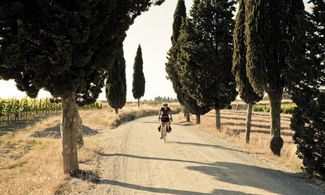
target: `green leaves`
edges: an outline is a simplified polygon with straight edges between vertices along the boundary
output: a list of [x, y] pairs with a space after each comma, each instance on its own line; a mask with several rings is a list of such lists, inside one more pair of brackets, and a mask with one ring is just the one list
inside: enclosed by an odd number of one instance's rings
[[231, 71], [232, 39], [232, 30], [233, 26], [232, 13], [234, 6], [234, 1], [195, 1], [191, 11], [191, 19], [187, 19], [185, 23], [183, 23], [179, 40], [179, 48], [178, 63], [182, 68], [177, 70], [180, 76], [180, 82], [188, 95], [192, 98], [196, 100], [199, 106], [213, 108], [223, 108], [230, 104], [235, 98], [237, 94], [235, 87], [235, 81]]
[[233, 64], [232, 71], [235, 76], [238, 91], [241, 99], [247, 103], [251, 103], [253, 104], [261, 100], [263, 96], [263, 94], [258, 95], [254, 90], [246, 74], [247, 73], [246, 66], [246, 54], [247, 48], [246, 50], [245, 31], [245, 4], [246, 0], [239, 0], [239, 9], [237, 13], [235, 26], [234, 33], [233, 43], [234, 47], [232, 62]]
[[[296, 39], [306, 39], [306, 45], [300, 45], [295, 42], [292, 43], [291, 48], [295, 48], [295, 59], [290, 61], [290, 65], [288, 68], [287, 79], [289, 91], [293, 100], [298, 106], [294, 111], [291, 122], [291, 127], [295, 132], [293, 139], [297, 145], [297, 153], [299, 158], [303, 159], [304, 168], [310, 175], [319, 175], [323, 180], [325, 177], [325, 119], [325, 93], [321, 90], [325, 84], [324, 80], [325, 76], [325, 65], [324, 67], [325, 55], [324, 38], [325, 34], [324, 30], [325, 26], [325, 1], [312, 0], [311, 2], [314, 6], [311, 14], [305, 12], [305, 18], [300, 15], [300, 17], [295, 17], [294, 19], [296, 23], [302, 20], [306, 31], [303, 35], [307, 37], [296, 35]], [[299, 4], [294, 5], [302, 10], [303, 5]], [[301, 30], [301, 26], [296, 25], [294, 29]], [[303, 57], [303, 63], [299, 63], [299, 59]], [[299, 55], [302, 50], [305, 55]]]
[[37, 1], [29, 2], [19, 0], [15, 1], [4, 1], [0, 6], [1, 13], [0, 16], [0, 78], [10, 79], [14, 79], [21, 90], [25, 91], [32, 97], [36, 97], [39, 89], [44, 88], [50, 92], [53, 96], [66, 97], [76, 93], [81, 104], [95, 101], [103, 86], [106, 77], [105, 72], [113, 59], [116, 52], [120, 47], [125, 38], [127, 30], [137, 16], [154, 4], [158, 5], [162, 3], [162, 0], [145, 0], [133, 1], [129, 0], [121, 1], [114, 0], [92, 1], [82, 1], [78, 0], [70, 1]]
[[143, 72], [143, 63], [141, 46], [139, 44], [137, 51], [133, 68], [134, 69], [133, 78], [133, 85], [132, 90], [133, 96], [135, 99], [139, 99], [144, 95], [145, 89], [145, 78]]
[[126, 91], [127, 87], [126, 85], [125, 64], [123, 48], [122, 46], [118, 51], [115, 58], [107, 72], [107, 77], [106, 84], [105, 88], [106, 96], [108, 103], [111, 107], [116, 109], [120, 109], [125, 105], [126, 99]]

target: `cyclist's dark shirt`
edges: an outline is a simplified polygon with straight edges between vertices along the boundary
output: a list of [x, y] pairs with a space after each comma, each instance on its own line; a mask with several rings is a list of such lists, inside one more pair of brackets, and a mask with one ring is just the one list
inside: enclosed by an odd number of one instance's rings
[[167, 109], [163, 109], [165, 108], [163, 106], [160, 111], [161, 113], [162, 111], [162, 117], [169, 117], [169, 112], [170, 114], [171, 110], [168, 106]]

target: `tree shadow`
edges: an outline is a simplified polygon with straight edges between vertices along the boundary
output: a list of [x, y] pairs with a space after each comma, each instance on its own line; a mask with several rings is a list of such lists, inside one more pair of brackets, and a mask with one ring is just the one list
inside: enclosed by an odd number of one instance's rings
[[[165, 188], [158, 188], [146, 186], [119, 181], [114, 180], [102, 179], [96, 174], [90, 171], [82, 171], [82, 170], [75, 175], [72, 176], [75, 178], [86, 181], [94, 183], [98, 185], [107, 185], [116, 186], [129, 189], [141, 191], [145, 192], [160, 193], [172, 194], [179, 195], [211, 195], [216, 194], [237, 195], [246, 195], [246, 193], [239, 192], [237, 191], [217, 189], [210, 193], [206, 193], [184, 190], [173, 189]], [[202, 165], [207, 166], [211, 166], [212, 164], [205, 163], [194, 161], [183, 160], [177, 159], [159, 158], [153, 157], [140, 156], [125, 154], [113, 153], [115, 154], [107, 154], [99, 153], [100, 155], [108, 157], [117, 156], [130, 158], [134, 158], [146, 160], [150, 160], [167, 161], [185, 163], [190, 163]]]
[[[30, 135], [35, 138], [44, 138], [44, 137], [57, 139], [61, 138], [60, 127], [60, 123], [59, 123], [55, 125], [54, 126], [43, 129], [44, 130], [34, 132], [34, 133]], [[92, 136], [97, 134], [98, 132], [98, 130], [95, 130], [87, 126], [83, 125], [82, 126], [82, 132], [83, 136]]]
[[[183, 122], [176, 122], [178, 123], [171, 122], [171, 125], [174, 126], [193, 126], [194, 124], [190, 122], [185, 122], [187, 121]], [[155, 124], [160, 125], [158, 121], [157, 122], [151, 121], [144, 121], [146, 122], [142, 122], [140, 123], [151, 124]]]
[[130, 189], [148, 192], [157, 193], [171, 194], [178, 195], [211, 195], [215, 194], [230, 195], [249, 195], [246, 193], [235, 191], [229, 190], [215, 189], [213, 192], [209, 193], [196, 192], [192, 191], [184, 190], [171, 189], [165, 188], [159, 188], [142, 186], [140, 185], [123, 182], [111, 180], [107, 180], [103, 179], [105, 180], [100, 180], [99, 184], [104, 184], [108, 185], [117, 186]]
[[159, 188], [143, 186], [135, 184], [128, 183], [119, 181], [111, 180], [106, 180], [104, 179], [99, 181], [99, 184], [104, 184], [113, 186], [117, 186], [130, 189], [141, 191], [156, 193], [172, 194], [177, 195], [211, 195], [215, 194], [230, 195], [248, 195], [247, 193], [237, 192], [238, 191], [227, 190], [215, 189], [213, 192], [209, 193], [197, 192], [185, 190], [181, 190], [165, 188]]
[[142, 156], [126, 154], [116, 153], [111, 154], [99, 153], [101, 152], [97, 153], [102, 156], [111, 157], [117, 156], [120, 157], [134, 158], [138, 159], [149, 160], [168, 161], [172, 162], [189, 163], [204, 165], [212, 165], [208, 163], [206, 163], [195, 161], [188, 160], [174, 159], [164, 158], [156, 157], [152, 157]]
[[104, 184], [108, 185], [117, 186], [130, 189], [141, 191], [156, 193], [174, 194], [177, 195], [213, 195], [210, 193], [205, 193], [189, 191], [185, 190], [181, 190], [164, 188], [159, 188], [143, 186], [140, 185], [123, 182], [111, 180], [102, 179], [104, 180], [100, 180], [99, 184]]
[[4, 135], [10, 132], [16, 132], [29, 126], [32, 125], [36, 124], [36, 123], [49, 118], [58, 115], [56, 114], [52, 114], [54, 115], [41, 116], [37, 116], [29, 118], [25, 118], [15, 121], [5, 122], [7, 121], [1, 121], [0, 124], [0, 136]]
[[246, 193], [237, 191], [227, 190], [220, 189], [216, 189], [211, 193], [215, 195], [217, 194], [218, 195], [256, 195], [258, 194]]
[[[296, 174], [286, 173], [282, 171], [265, 168], [237, 163], [225, 162], [207, 163], [188, 160], [174, 159], [154, 157], [150, 157], [116, 153], [111, 154], [99, 153], [100, 155], [108, 157], [120, 157], [133, 158], [147, 160], [167, 161], [181, 163], [190, 163], [200, 165], [198, 166], [188, 166], [187, 169], [193, 171], [198, 171], [213, 177], [217, 180], [236, 185], [252, 187], [274, 193], [281, 194], [323, 194], [320, 189], [311, 187], [303, 184], [305, 183], [299, 179]], [[86, 172], [85, 176], [78, 176], [77, 178], [95, 183], [99, 185], [103, 184], [105, 185], [118, 186], [124, 188], [147, 192], [158, 193], [193, 195], [210, 195], [214, 194], [239, 195], [246, 195], [247, 193], [236, 191], [236, 189], [231, 190], [217, 189], [214, 190], [210, 193], [206, 193], [184, 190], [164, 188], [158, 188], [129, 183], [126, 182], [99, 178], [97, 175], [92, 175]], [[292, 184], [296, 184], [293, 187]]]
[[[265, 190], [269, 192], [280, 194], [303, 194], [301, 195], [310, 194], [323, 194], [320, 188], [316, 187], [311, 188], [310, 186], [303, 181], [297, 177], [297, 174], [291, 173], [287, 173], [282, 171], [271, 169], [248, 165], [238, 163], [226, 162], [217, 162], [208, 166], [190, 166], [186, 168], [190, 170], [196, 171], [212, 176], [217, 180], [233, 184], [252, 187]], [[293, 187], [292, 184], [296, 184]]]
[[[201, 147], [210, 147], [219, 149], [224, 150], [232, 151], [234, 152], [238, 152], [243, 153], [250, 154], [252, 153], [242, 150], [240, 150], [226, 147], [218, 145], [208, 144], [197, 143], [189, 142], [168, 142], [170, 143], [174, 143], [184, 145], [189, 145]], [[256, 154], [255, 152], [254, 154]]]

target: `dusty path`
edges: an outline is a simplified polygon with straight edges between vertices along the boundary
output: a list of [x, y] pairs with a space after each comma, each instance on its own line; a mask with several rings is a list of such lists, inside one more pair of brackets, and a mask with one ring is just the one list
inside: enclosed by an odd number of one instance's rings
[[78, 180], [73, 181], [69, 184], [71, 188], [64, 193], [69, 194], [77, 193], [80, 194], [115, 194], [119, 195], [130, 194], [190, 194], [194, 195], [217, 194], [288, 194], [292, 195], [307, 194], [324, 194], [320, 188], [308, 183], [291, 173], [287, 173], [276, 169], [275, 167], [269, 168], [270, 164], [261, 161], [254, 157], [254, 155], [232, 146], [229, 142], [214, 138], [204, 133], [194, 130], [195, 126], [187, 126], [180, 124], [174, 124], [172, 133], [168, 135], [167, 144], [159, 139], [156, 117], [146, 117], [123, 125], [116, 129], [102, 134], [105, 149], [101, 153], [101, 158], [98, 170], [98, 174], [101, 180], [96, 184], [89, 184], [86, 190], [77, 190]]

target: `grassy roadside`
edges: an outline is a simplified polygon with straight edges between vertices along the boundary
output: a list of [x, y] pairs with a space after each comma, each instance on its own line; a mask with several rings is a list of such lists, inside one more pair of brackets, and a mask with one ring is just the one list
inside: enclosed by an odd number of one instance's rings
[[[60, 122], [60, 116], [54, 116], [41, 121], [15, 132], [10, 132], [0, 137], [0, 194], [34, 194], [54, 194], [65, 182], [69, 177], [63, 173], [62, 165], [61, 146], [61, 139], [45, 138], [36, 138], [29, 136], [37, 131], [43, 131], [48, 128], [55, 126]], [[84, 125], [99, 132], [96, 136], [84, 137], [85, 147], [78, 151], [80, 169], [86, 171], [91, 170], [98, 165], [98, 152], [102, 149], [98, 143], [101, 139], [100, 132], [106, 131], [116, 127], [121, 124], [134, 119], [145, 116], [156, 115], [161, 104], [147, 104], [143, 105], [139, 108], [132, 104], [128, 104], [116, 115], [113, 110], [106, 106], [98, 110], [81, 110], [80, 113]], [[180, 112], [180, 106], [177, 104], [171, 104], [172, 109]]]

